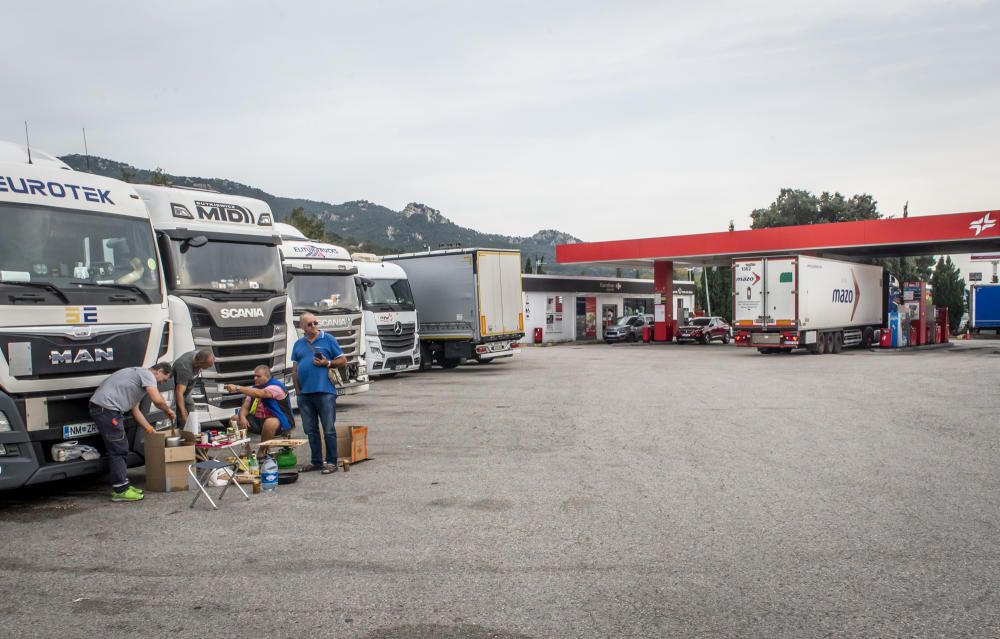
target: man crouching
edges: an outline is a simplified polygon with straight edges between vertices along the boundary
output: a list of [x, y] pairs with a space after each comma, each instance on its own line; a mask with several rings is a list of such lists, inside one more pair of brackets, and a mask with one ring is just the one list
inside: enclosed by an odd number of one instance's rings
[[[260, 429], [262, 443], [278, 436], [287, 437], [294, 426], [294, 418], [287, 389], [281, 381], [272, 377], [270, 368], [266, 365], [258, 365], [253, 372], [254, 385], [250, 387], [227, 384], [225, 388], [230, 393], [238, 392], [246, 396], [241, 406], [238, 419], [241, 428], [253, 430]], [[259, 458], [266, 452], [261, 447], [258, 451]]]

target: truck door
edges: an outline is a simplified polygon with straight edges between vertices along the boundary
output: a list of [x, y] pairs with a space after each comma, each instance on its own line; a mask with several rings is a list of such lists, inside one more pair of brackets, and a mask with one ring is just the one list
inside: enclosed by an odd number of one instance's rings
[[796, 324], [796, 261], [794, 257], [782, 258], [766, 258], [764, 279], [765, 285], [765, 326], [772, 327], [788, 327]]
[[765, 301], [765, 288], [764, 284], [765, 264], [763, 258], [754, 260], [734, 260], [733, 264], [734, 286], [734, 323], [737, 328], [761, 327], [765, 325], [764, 309]]

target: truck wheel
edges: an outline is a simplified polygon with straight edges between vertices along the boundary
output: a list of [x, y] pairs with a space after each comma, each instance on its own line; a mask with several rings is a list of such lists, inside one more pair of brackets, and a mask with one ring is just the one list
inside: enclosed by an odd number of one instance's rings
[[817, 333], [816, 350], [816, 354], [823, 354], [827, 353], [827, 341], [825, 333]]
[[806, 350], [811, 354], [821, 354], [821, 349], [820, 345], [822, 340], [817, 339], [816, 343], [806, 345]]
[[874, 339], [875, 333], [873, 327], [866, 327], [863, 333], [862, 342], [862, 346], [865, 348], [872, 348], [874, 344]]
[[419, 371], [426, 371], [431, 369], [433, 365], [433, 358], [430, 347], [425, 343], [421, 343], [420, 348], [421, 361]]
[[838, 331], [839, 332], [834, 333], [833, 338], [832, 352], [836, 354], [841, 352], [843, 348], [843, 333]]
[[824, 333], [824, 344], [823, 348], [825, 354], [832, 354], [834, 346], [834, 337], [833, 333]]
[[442, 368], [448, 369], [452, 369], [458, 366], [461, 362], [461, 360], [457, 358], [443, 358], [439, 361]]

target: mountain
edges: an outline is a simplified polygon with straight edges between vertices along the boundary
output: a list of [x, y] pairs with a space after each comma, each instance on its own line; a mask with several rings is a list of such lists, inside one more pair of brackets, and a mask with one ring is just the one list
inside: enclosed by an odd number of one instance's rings
[[516, 248], [534, 263], [539, 256], [544, 258], [543, 270], [550, 273], [601, 275], [612, 276], [615, 270], [602, 267], [563, 266], [555, 263], [555, 248], [557, 244], [577, 243], [582, 241], [569, 234], [553, 229], [542, 230], [529, 237], [521, 237], [484, 233], [455, 224], [436, 209], [422, 203], [409, 203], [401, 212], [363, 199], [338, 204], [292, 197], [276, 196], [259, 188], [220, 178], [208, 178], [172, 175], [156, 170], [142, 169], [110, 159], [73, 154], [59, 158], [75, 169], [136, 183], [149, 183], [165, 179], [170, 185], [204, 189], [230, 194], [252, 197], [265, 201], [279, 220], [285, 220], [296, 207], [323, 221], [328, 232], [345, 239], [344, 243], [366, 250], [381, 253], [417, 251], [449, 245], [459, 245], [465, 247]]

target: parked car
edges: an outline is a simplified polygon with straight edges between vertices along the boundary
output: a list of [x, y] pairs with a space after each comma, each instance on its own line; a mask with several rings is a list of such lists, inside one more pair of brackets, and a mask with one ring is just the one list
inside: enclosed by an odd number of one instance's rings
[[689, 324], [678, 328], [677, 342], [686, 341], [697, 341], [706, 344], [714, 340], [720, 340], [725, 344], [729, 344], [731, 337], [731, 327], [722, 317], [695, 317]]
[[609, 326], [604, 332], [604, 339], [608, 344], [621, 341], [636, 341], [641, 338], [643, 327], [648, 325], [652, 327], [653, 321], [653, 315], [638, 315], [634, 316], [621, 318], [614, 324]]

